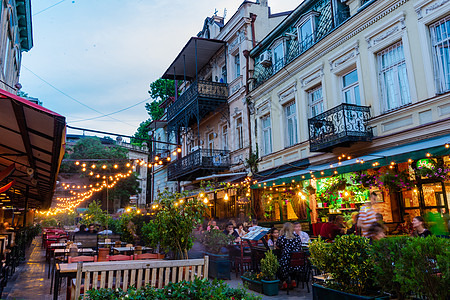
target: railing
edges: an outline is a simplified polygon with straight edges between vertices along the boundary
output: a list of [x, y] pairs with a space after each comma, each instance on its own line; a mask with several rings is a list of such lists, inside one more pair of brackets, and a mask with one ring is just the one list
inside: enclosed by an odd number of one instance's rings
[[203, 172], [206, 170], [216, 170], [216, 171], [228, 169], [231, 165], [229, 151], [227, 150], [205, 149], [199, 149], [180, 159], [175, 161], [168, 166], [168, 179], [173, 180], [186, 179], [195, 174], [199, 172]]
[[193, 101], [199, 97], [203, 97], [213, 99], [227, 99], [228, 95], [228, 91], [227, 84], [223, 83], [212, 82], [199, 80], [192, 83], [189, 87], [173, 104], [168, 107], [167, 112], [167, 116], [168, 120], [172, 119], [185, 108]]
[[313, 34], [308, 36], [299, 42], [298, 38], [288, 40], [285, 45], [286, 50], [284, 57], [274, 62], [269, 66], [266, 67], [256, 62], [253, 79], [253, 83], [249, 86], [252, 91], [266, 81], [281, 69], [290, 63], [322, 39], [330, 32], [349, 18], [349, 11], [341, 11], [335, 14], [333, 19], [330, 10], [323, 10], [319, 17], [320, 26], [317, 27]]
[[344, 103], [312, 118], [311, 117], [308, 121], [310, 144], [310, 151], [325, 151], [329, 150], [333, 147], [340, 145], [358, 141], [371, 141], [372, 137], [372, 129], [367, 126], [367, 121], [370, 117], [370, 112], [369, 107], [347, 104]]

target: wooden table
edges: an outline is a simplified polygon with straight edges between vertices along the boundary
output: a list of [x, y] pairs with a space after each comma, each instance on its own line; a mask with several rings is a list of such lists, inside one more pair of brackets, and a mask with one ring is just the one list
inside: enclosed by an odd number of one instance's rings
[[[54, 243], [50, 244], [50, 248], [57, 248], [66, 247], [67, 245], [67, 243], [65, 242], [61, 243]], [[82, 243], [80, 242], [76, 242], [78, 243], [73, 243], [79, 247], [80, 246], [82, 246]]]
[[55, 278], [53, 288], [53, 298], [54, 300], [58, 300], [59, 290], [60, 281], [63, 277], [67, 278], [67, 286], [66, 299], [69, 299], [68, 291], [71, 283], [71, 279], [76, 277], [77, 271], [77, 263], [65, 263], [61, 264], [57, 264], [56, 267]]
[[[119, 251], [117, 252], [122, 252], [135, 251], [135, 247], [112, 247], [112, 250]], [[141, 251], [147, 251], [152, 250], [152, 248], [146, 247], [142, 247]]]

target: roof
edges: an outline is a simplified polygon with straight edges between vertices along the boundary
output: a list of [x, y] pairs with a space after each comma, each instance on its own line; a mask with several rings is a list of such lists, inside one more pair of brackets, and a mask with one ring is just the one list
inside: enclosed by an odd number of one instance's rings
[[[185, 75], [188, 80], [196, 78], [196, 70], [200, 71], [204, 66], [208, 64], [210, 60], [217, 51], [227, 43], [224, 41], [194, 37], [191, 38], [184, 47], [162, 76], [163, 79], [170, 79], [183, 80]], [[197, 61], [196, 58], [196, 51], [197, 53]], [[196, 60], [197, 62], [197, 69], [196, 66]]]
[[29, 186], [29, 207], [49, 208], [55, 188], [57, 175], [64, 152], [65, 130], [65, 118], [62, 116], [36, 104], [10, 93], [0, 89], [0, 172], [14, 163], [16, 168], [14, 172], [0, 183], [0, 187], [14, 179], [16, 183], [14, 187], [17, 197], [13, 197], [12, 204], [16, 207], [23, 207], [24, 205], [26, 187]]
[[18, 19], [19, 34], [21, 42], [20, 43], [22, 50], [29, 51], [33, 47], [32, 26], [31, 4], [31, 0], [16, 0], [16, 11]]

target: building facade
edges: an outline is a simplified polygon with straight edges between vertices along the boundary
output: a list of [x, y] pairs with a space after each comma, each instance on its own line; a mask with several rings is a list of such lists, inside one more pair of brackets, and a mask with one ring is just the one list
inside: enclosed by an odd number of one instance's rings
[[250, 154], [257, 150], [252, 148], [250, 129], [249, 108], [246, 101], [248, 75], [249, 51], [271, 31], [289, 13], [271, 14], [267, 1], [255, 2], [244, 1], [228, 22], [224, 23], [224, 18], [216, 15], [206, 19], [203, 27], [197, 37], [191, 38], [178, 56], [164, 74], [162, 78], [178, 80], [180, 93], [167, 108], [167, 133], [176, 137], [175, 141], [182, 146], [182, 153], [177, 156], [167, 168], [167, 181], [179, 182], [180, 189], [198, 193], [202, 183], [208, 182], [210, 214], [213, 217], [225, 218], [250, 211], [249, 199], [235, 192], [229, 194], [222, 188], [218, 188], [219, 182], [240, 182], [250, 173], [246, 162]]
[[14, 93], [18, 90], [19, 77], [22, 54], [23, 51], [28, 51], [33, 47], [32, 31], [31, 0], [1, 0], [0, 3], [0, 88], [9, 92]]
[[[259, 170], [254, 177], [259, 182], [253, 186], [254, 205], [258, 218], [274, 222], [298, 219], [315, 222], [329, 213], [347, 213], [357, 209], [371, 191], [379, 193], [380, 202], [376, 206], [387, 222], [402, 222], [405, 215], [422, 215], [430, 212], [443, 214], [449, 211], [450, 183], [447, 175], [439, 176], [430, 173], [434, 170], [449, 168], [448, 143], [450, 139], [450, 54], [449, 50], [450, 2], [428, 0], [415, 1], [359, 0], [305, 0], [250, 52], [251, 83], [247, 101], [254, 107], [251, 122], [253, 148], [259, 148]], [[398, 186], [387, 188], [386, 181], [391, 174]], [[333, 188], [335, 192], [331, 197], [324, 192]], [[405, 175], [402, 187], [397, 179]], [[367, 183], [361, 181], [361, 176], [369, 178]], [[338, 188], [339, 182], [348, 182]], [[429, 170], [430, 174], [424, 174], [423, 169]]]

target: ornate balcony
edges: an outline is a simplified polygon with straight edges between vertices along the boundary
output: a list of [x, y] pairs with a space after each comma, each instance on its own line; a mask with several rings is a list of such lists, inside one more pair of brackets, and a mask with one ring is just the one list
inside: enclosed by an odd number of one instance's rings
[[170, 130], [178, 129], [180, 127], [188, 127], [197, 122], [198, 122], [209, 113], [215, 110], [219, 106], [227, 102], [228, 94], [228, 89], [227, 84], [214, 82], [204, 81], [199, 80], [192, 83], [189, 87], [173, 104], [168, 107], [167, 112], [168, 125]]
[[187, 181], [192, 180], [198, 177], [209, 175], [216, 172], [220, 172], [228, 169], [231, 165], [229, 150], [202, 149], [198, 149], [184, 157], [171, 163], [168, 167], [168, 181]]
[[371, 141], [373, 136], [371, 128], [367, 126], [367, 121], [370, 117], [369, 107], [347, 104], [344, 103], [312, 118], [311, 117], [308, 121], [310, 146], [310, 151], [314, 152], [321, 151], [325, 152], [330, 151], [335, 147], [341, 146], [349, 146], [351, 143], [359, 141]]

